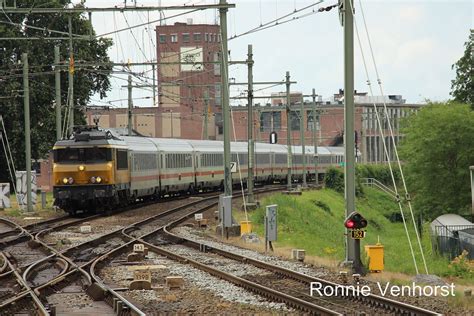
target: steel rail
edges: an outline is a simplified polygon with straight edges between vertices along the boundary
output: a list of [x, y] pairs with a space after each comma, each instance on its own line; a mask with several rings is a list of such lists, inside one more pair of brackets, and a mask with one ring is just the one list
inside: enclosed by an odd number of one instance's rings
[[[91, 277], [86, 271], [82, 270], [89, 265], [94, 264], [97, 259], [95, 258], [81, 265], [77, 265], [65, 255], [70, 252], [87, 244], [94, 243], [101, 239], [107, 240], [106, 239], [124, 230], [125, 229], [119, 229], [93, 240], [88, 241], [67, 249], [60, 251], [58, 251], [41, 241], [40, 236], [44, 233], [53, 229], [58, 229], [77, 224], [77, 223], [90, 220], [97, 216], [93, 216], [49, 228], [44, 229], [36, 233], [34, 237], [25, 229], [30, 229], [37, 228], [41, 225], [46, 225], [67, 219], [69, 217], [66, 216], [57, 218], [27, 225], [23, 227], [7, 219], [0, 218], [0, 220], [6, 220], [12, 227], [16, 226], [15, 230], [20, 232], [17, 238], [28, 237], [54, 253], [28, 265], [30, 266], [40, 264], [48, 260], [50, 260], [58, 256], [74, 267], [68, 273], [62, 273], [46, 283], [35, 287], [34, 289], [34, 293], [40, 294], [40, 292], [53, 285], [66, 280], [66, 278], [75, 273], [80, 272], [87, 278], [89, 284], [93, 284]], [[187, 206], [191, 206], [200, 203], [205, 202], [216, 197], [212, 196], [213, 197], [204, 198], [200, 200], [194, 201], [186, 205], [158, 214], [158, 216], [165, 216], [170, 214]], [[25, 295], [29, 295], [29, 291], [25, 291], [7, 301], [1, 304], [0, 308], [4, 308], [8, 305], [23, 299]], [[152, 215], [152, 217], [136, 223], [135, 224], [140, 225], [153, 220], [157, 217]], [[134, 310], [133, 304], [119, 298], [125, 305], [129, 305], [128, 308]], [[127, 245], [137, 241], [132, 237], [134, 239], [125, 244]], [[126, 228], [129, 229], [134, 228], [133, 224]], [[119, 295], [113, 291], [110, 293], [115, 293], [114, 296], [119, 297]], [[12, 271], [2, 274], [6, 275], [14, 272]], [[280, 189], [271, 189], [265, 191], [272, 191]]]
[[[318, 305], [300, 299], [250, 281], [208, 266], [192, 259], [170, 252], [147, 241], [145, 239], [155, 234], [170, 224], [167, 224], [153, 231], [135, 239], [149, 247], [149, 250], [179, 262], [188, 263], [198, 269], [206, 272], [212, 275], [258, 294], [276, 301], [284, 302], [290, 306], [297, 308], [305, 312], [309, 312], [313, 314], [324, 315], [343, 315], [339, 313]], [[199, 209], [189, 212], [171, 223], [181, 222], [190, 218], [196, 213], [204, 211], [217, 205], [217, 201]], [[267, 190], [264, 192], [279, 190], [285, 188], [280, 188]]]
[[336, 312], [318, 305], [297, 298], [261, 285], [236, 276], [228, 273], [226, 273], [189, 258], [176, 254], [142, 240], [143, 243], [149, 247], [149, 249], [161, 255], [183, 263], [188, 263], [197, 268], [219, 278], [251, 291], [257, 294], [277, 301], [286, 303], [290, 306], [312, 314], [323, 315], [343, 315]]
[[[57, 266], [58, 264], [62, 266], [61, 270], [58, 274], [58, 277], [59, 276], [66, 273], [68, 271], [69, 267], [69, 263], [65, 260], [64, 259], [59, 257], [60, 258], [54, 258], [51, 260], [44, 262], [33, 264], [28, 267], [23, 273], [23, 276], [22, 276], [25, 281], [28, 281], [29, 277], [38, 270], [42, 268], [45, 265], [53, 265], [53, 261]], [[57, 276], [56, 276], [52, 278], [55, 279]], [[47, 283], [50, 281], [46, 282]]]
[[[11, 270], [14, 274], [17, 280], [26, 290], [23, 297], [27, 295], [29, 295], [33, 301], [37, 311], [40, 315], [49, 315], [49, 313], [45, 306], [42, 303], [38, 297], [34, 292], [28, 285], [27, 283], [22, 277], [15, 269], [14, 267], [6, 257], [3, 253], [0, 253], [2, 257], [7, 263]], [[3, 302], [0, 306], [0, 308], [3, 304]]]
[[[38, 293], [46, 291], [49, 288], [61, 282], [67, 282], [67, 278], [71, 277], [75, 273], [89, 266], [95, 266], [95, 262], [99, 258], [94, 258], [80, 265], [78, 265], [69, 257], [71, 252], [73, 252], [87, 245], [96, 244], [98, 241], [107, 240], [113, 237], [114, 235], [123, 236], [122, 232], [123, 228], [120, 228], [109, 233], [92, 240], [87, 241], [73, 247], [60, 251], [59, 254], [53, 254], [39, 261], [44, 261], [49, 260], [57, 255], [60, 255], [71, 260], [73, 267], [71, 270], [64, 274], [59, 275], [45, 284], [35, 287], [35, 292]], [[137, 308], [113, 290], [98, 282], [94, 285], [102, 289], [105, 294], [109, 289], [111, 294], [110, 300], [115, 302], [120, 301], [124, 309], [128, 309], [137, 313]], [[151, 221], [158, 216], [165, 216], [170, 214], [187, 206], [193, 205], [207, 201], [208, 197], [203, 199], [194, 201], [183, 206], [172, 209], [146, 219], [135, 223], [139, 225], [143, 222]], [[83, 274], [87, 276], [89, 285], [93, 285], [93, 278], [91, 278], [94, 274], [90, 274], [84, 271]], [[129, 246], [135, 241], [134, 237], [132, 240], [116, 248], [112, 251]], [[47, 229], [37, 233], [35, 239], [41, 243], [40, 236], [49, 230]], [[214, 196], [209, 198], [215, 198]]]
[[[203, 243], [196, 242], [187, 238], [179, 236], [170, 232], [168, 229], [176, 226], [189, 218], [190, 217], [183, 217], [172, 223], [164, 227], [163, 230], [170, 238], [182, 244], [187, 244], [196, 249], [206, 249], [207, 252], [212, 252], [236, 261], [251, 264], [259, 268], [267, 270], [304, 283], [309, 285], [313, 282], [320, 282], [323, 286], [336, 287], [340, 287], [347, 288], [347, 285], [339, 284], [333, 282], [294, 271], [271, 264], [255, 259], [213, 247]], [[347, 298], [351, 300], [357, 300], [368, 303], [371, 306], [384, 308], [390, 311], [402, 313], [407, 313], [411, 315], [440, 315], [439, 313], [419, 307], [374, 294], [370, 294], [369, 296], [361, 296], [349, 295]]]

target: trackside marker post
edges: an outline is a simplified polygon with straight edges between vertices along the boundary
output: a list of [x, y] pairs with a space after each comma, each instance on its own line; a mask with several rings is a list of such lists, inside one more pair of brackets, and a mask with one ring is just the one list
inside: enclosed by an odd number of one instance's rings
[[266, 205], [265, 226], [265, 253], [266, 253], [268, 249], [268, 244], [273, 252], [273, 247], [271, 243], [272, 241], [276, 241], [277, 239], [277, 205], [268, 205], [267, 207]]

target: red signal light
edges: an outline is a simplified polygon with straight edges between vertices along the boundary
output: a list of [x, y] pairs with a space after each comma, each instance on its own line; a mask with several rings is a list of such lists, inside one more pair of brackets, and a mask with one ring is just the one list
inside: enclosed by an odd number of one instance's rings
[[349, 229], [362, 229], [366, 227], [367, 227], [368, 222], [367, 221], [360, 213], [356, 212], [352, 212], [346, 219], [344, 223], [344, 226]]

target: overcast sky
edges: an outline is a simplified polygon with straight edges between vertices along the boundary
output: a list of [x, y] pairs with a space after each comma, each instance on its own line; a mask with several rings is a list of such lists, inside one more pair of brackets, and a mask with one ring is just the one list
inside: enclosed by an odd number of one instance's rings
[[[428, 0], [422, 1], [364, 0], [362, 3], [380, 77], [386, 94], [401, 94], [410, 103], [419, 103], [427, 99], [440, 101], [448, 99], [452, 79], [456, 76], [450, 66], [462, 56], [469, 33], [469, 29], [474, 28], [474, 0]], [[290, 71], [292, 80], [299, 82], [291, 89], [310, 95], [312, 88], [325, 99], [343, 87], [343, 29], [340, 24], [337, 10], [312, 14], [294, 21], [230, 40], [231, 60], [242, 60], [246, 58], [248, 44], [253, 44], [254, 58], [254, 81], [283, 81], [286, 71]], [[229, 36], [237, 35], [265, 23], [319, 1], [279, 0], [243, 0], [229, 2], [236, 4], [236, 9], [229, 9], [228, 24]], [[156, 58], [155, 22], [147, 26], [125, 31], [110, 36], [114, 41], [114, 47], [108, 52], [113, 61], [150, 61]], [[97, 35], [145, 22], [159, 19], [159, 12], [143, 13], [94, 13], [93, 22]], [[356, 0], [356, 20], [361, 38], [363, 51], [367, 61], [375, 95], [380, 95], [376, 82], [376, 78], [360, 9], [360, 1]], [[368, 91], [367, 80], [362, 61], [359, 43], [355, 37], [355, 88], [359, 91]], [[187, 18], [193, 18], [194, 23], [214, 23], [218, 17], [214, 9], [165, 20], [167, 25], [176, 22], [186, 22]], [[112, 79], [113, 89], [104, 101], [110, 101], [127, 98], [127, 89], [119, 87], [127, 83], [119, 79]], [[152, 100], [141, 98], [153, 95], [148, 91], [134, 89], [134, 105], [139, 106], [152, 106]], [[247, 80], [246, 65], [232, 65], [228, 74], [241, 83]], [[173, 5], [212, 4], [218, 2], [213, 0], [202, 1], [196, 0], [162, 0], [161, 5]], [[86, 0], [87, 7], [122, 6], [125, 1], [96, 0]], [[315, 6], [315, 10], [335, 4], [338, 0], [326, 0]], [[137, 5], [158, 5], [160, 1], [137, 0]], [[285, 90], [274, 87], [259, 92], [263, 95]], [[177, 11], [167, 11], [164, 16], [169, 17], [181, 12]], [[111, 102], [117, 106], [126, 106], [127, 101]], [[310, 8], [293, 16], [301, 16], [311, 12]], [[105, 104], [96, 102], [99, 98], [95, 95], [92, 104]], [[241, 92], [233, 89], [230, 94], [235, 95]], [[145, 71], [138, 68], [134, 71]]]

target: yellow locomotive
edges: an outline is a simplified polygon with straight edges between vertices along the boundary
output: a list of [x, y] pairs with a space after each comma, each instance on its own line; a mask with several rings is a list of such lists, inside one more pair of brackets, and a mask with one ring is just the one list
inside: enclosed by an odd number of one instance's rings
[[55, 205], [72, 214], [79, 210], [112, 209], [121, 203], [126, 204], [129, 199], [128, 189], [130, 181], [127, 144], [109, 131], [103, 131], [91, 126], [76, 127], [72, 139], [58, 141], [53, 148], [54, 161], [53, 170]]

